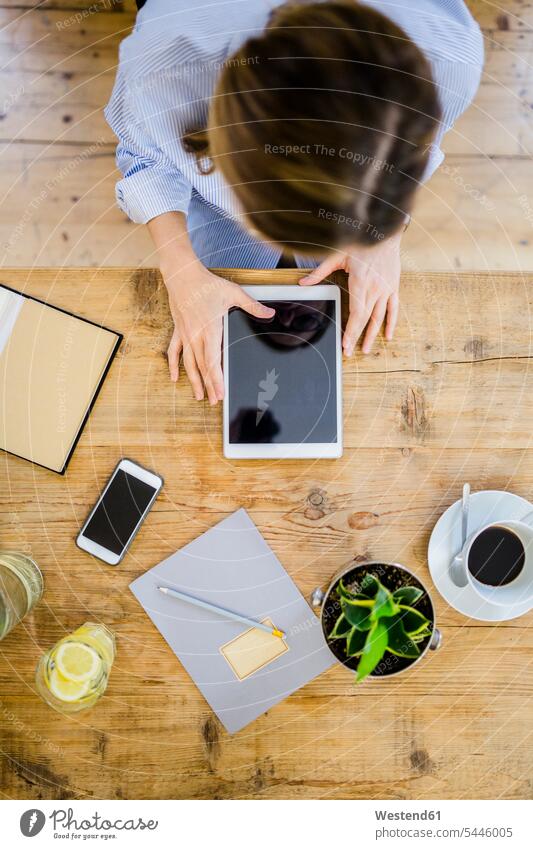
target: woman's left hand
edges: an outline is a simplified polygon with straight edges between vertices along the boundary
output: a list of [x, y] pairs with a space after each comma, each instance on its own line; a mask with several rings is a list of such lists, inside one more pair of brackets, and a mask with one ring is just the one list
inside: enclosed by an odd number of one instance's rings
[[399, 306], [399, 289], [401, 265], [400, 258], [401, 233], [370, 247], [355, 246], [344, 252], [335, 252], [330, 255], [311, 273], [299, 281], [301, 285], [315, 285], [337, 270], [344, 270], [348, 275], [350, 313], [343, 339], [343, 348], [345, 355], [352, 356], [357, 342], [366, 327], [362, 348], [363, 353], [369, 353], [382, 324], [385, 324], [385, 339], [392, 339], [397, 321]]

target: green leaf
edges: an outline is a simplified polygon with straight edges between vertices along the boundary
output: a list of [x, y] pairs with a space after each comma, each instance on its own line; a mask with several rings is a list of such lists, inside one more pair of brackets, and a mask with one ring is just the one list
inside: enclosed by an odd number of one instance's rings
[[428, 638], [432, 636], [432, 628], [425, 628], [411, 636], [412, 640], [416, 643], [422, 642]]
[[338, 583], [336, 588], [338, 593], [341, 598], [350, 599], [354, 598], [354, 594], [352, 593], [345, 587], [342, 579], [340, 579]]
[[352, 624], [346, 619], [342, 612], [329, 635], [328, 639], [335, 639], [347, 636], [352, 628]]
[[346, 647], [347, 656], [352, 657], [361, 654], [366, 641], [367, 636], [365, 632], [359, 630], [354, 627], [348, 637]]
[[360, 631], [368, 631], [371, 626], [371, 609], [365, 605], [344, 601], [342, 603], [343, 614], [350, 624]]
[[374, 600], [367, 597], [354, 597], [349, 599], [345, 598], [340, 599], [342, 604], [353, 606], [363, 607], [367, 609], [372, 609], [374, 605]]
[[371, 600], [365, 594], [361, 593], [354, 593], [347, 589], [343, 582], [341, 578], [336, 588], [338, 593], [340, 597], [345, 599], [349, 601], [356, 600]]
[[420, 599], [424, 592], [421, 588], [413, 586], [404, 586], [393, 592], [393, 599], [400, 604], [409, 605], [413, 605]]
[[420, 654], [420, 650], [413, 639], [406, 633], [399, 615], [389, 619], [387, 622], [388, 634], [388, 643], [387, 650], [393, 654], [401, 657], [410, 658], [417, 658]]
[[349, 599], [353, 599], [355, 594], [348, 589], [346, 587], [343, 582], [342, 577], [338, 583], [336, 588], [338, 593], [341, 598]]
[[367, 637], [358, 666], [356, 676], [356, 682], [360, 682], [365, 678], [376, 668], [383, 656], [387, 648], [388, 640], [388, 631], [386, 626], [383, 621], [377, 620], [372, 627]]
[[374, 600], [374, 606], [372, 612], [372, 618], [374, 621], [379, 618], [392, 616], [398, 613], [399, 609], [399, 605], [395, 602], [391, 593], [383, 585], [379, 584], [378, 590]]
[[369, 596], [374, 597], [378, 590], [381, 585], [378, 579], [374, 577], [371, 573], [366, 574], [361, 583], [361, 591]]
[[405, 631], [411, 636], [415, 635], [430, 624], [428, 619], [423, 614], [411, 607], [404, 605], [399, 605], [399, 614]]

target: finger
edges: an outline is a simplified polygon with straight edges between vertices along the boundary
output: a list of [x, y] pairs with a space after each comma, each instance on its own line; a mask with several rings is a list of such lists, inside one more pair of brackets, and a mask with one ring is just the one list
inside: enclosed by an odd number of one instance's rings
[[363, 330], [367, 323], [373, 307], [373, 303], [367, 304], [365, 290], [358, 286], [351, 274], [349, 280], [349, 316], [343, 338], [343, 349], [346, 356], [351, 356], [353, 353], [358, 340]]
[[399, 298], [397, 293], [394, 293], [389, 297], [387, 311], [387, 318], [385, 332], [385, 336], [387, 340], [391, 340], [394, 334], [398, 318], [399, 308]]
[[[208, 352], [208, 341], [205, 339], [201, 365], [200, 370], [204, 384], [206, 389], [209, 402], [212, 405], [216, 405], [218, 398], [218, 391], [216, 383], [215, 385], [214, 373], [216, 370], [216, 359], [213, 354]], [[220, 370], [220, 363], [218, 363], [218, 367]]]
[[346, 356], [351, 357], [353, 354], [357, 343], [370, 317], [370, 309], [363, 312], [351, 313], [348, 320], [343, 338], [343, 349]]
[[208, 400], [211, 406], [216, 405], [217, 401], [217, 394], [212, 382], [211, 378], [209, 374], [205, 374], [203, 377], [205, 387], [207, 394]]
[[204, 394], [203, 384], [193, 351], [190, 345], [185, 345], [183, 349], [183, 362], [196, 400], [203, 400]]
[[333, 254], [329, 256], [321, 263], [309, 274], [300, 279], [299, 284], [305, 286], [314, 285], [320, 282], [340, 267], [342, 259], [340, 254]]
[[206, 363], [206, 360], [204, 350], [204, 336], [195, 339], [192, 343], [192, 349], [197, 368], [206, 391], [209, 402], [212, 405], [216, 403], [216, 393], [213, 387]]
[[179, 375], [179, 367], [180, 355], [182, 348], [182, 343], [177, 330], [174, 330], [167, 352], [167, 356], [171, 381], [177, 382]]
[[205, 333], [204, 336], [195, 341], [192, 346], [197, 367], [206, 390], [209, 403], [213, 406], [217, 401], [217, 394], [208, 368], [205, 350]]
[[215, 398], [214, 403], [224, 398], [224, 384], [221, 363], [222, 333], [222, 323], [218, 322], [206, 340], [204, 346], [204, 355], [207, 372], [209, 376]]
[[376, 302], [368, 323], [362, 347], [362, 351], [366, 354], [369, 353], [385, 318], [387, 307], [387, 297], [382, 297]]
[[235, 295], [233, 305], [238, 306], [251, 315], [257, 318], [272, 318], [275, 314], [275, 309], [266, 306], [248, 295], [241, 287], [237, 286], [235, 290]]

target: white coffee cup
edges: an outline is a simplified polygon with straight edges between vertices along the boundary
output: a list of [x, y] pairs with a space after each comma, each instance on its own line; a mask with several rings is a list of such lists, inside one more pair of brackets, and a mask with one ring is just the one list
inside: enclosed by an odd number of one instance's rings
[[[453, 561], [453, 567], [450, 573], [455, 585], [464, 587], [469, 584], [482, 600], [498, 606], [512, 607], [530, 602], [533, 604], [533, 512], [525, 516], [520, 520], [502, 520], [489, 523], [478, 529], [468, 537], [461, 551]], [[511, 582], [495, 586], [486, 584], [478, 580], [471, 572], [468, 566], [470, 552], [475, 541], [486, 531], [491, 528], [503, 528], [515, 534], [523, 545], [525, 558], [522, 570]]]

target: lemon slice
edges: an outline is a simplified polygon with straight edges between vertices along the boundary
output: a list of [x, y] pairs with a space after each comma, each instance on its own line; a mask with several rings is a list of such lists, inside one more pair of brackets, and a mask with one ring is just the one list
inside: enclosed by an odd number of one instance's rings
[[104, 628], [98, 624], [86, 623], [71, 636], [77, 636], [90, 645], [92, 645], [103, 656], [107, 663], [111, 666], [113, 662], [115, 654], [115, 644], [112, 635]]
[[90, 681], [83, 681], [77, 682], [64, 678], [55, 667], [50, 673], [48, 683], [50, 691], [55, 697], [64, 702], [77, 702], [87, 695], [90, 687]]
[[55, 661], [58, 670], [62, 677], [70, 681], [79, 683], [91, 681], [99, 674], [102, 664], [101, 658], [93, 648], [81, 642], [67, 641], [59, 646], [55, 657]]

